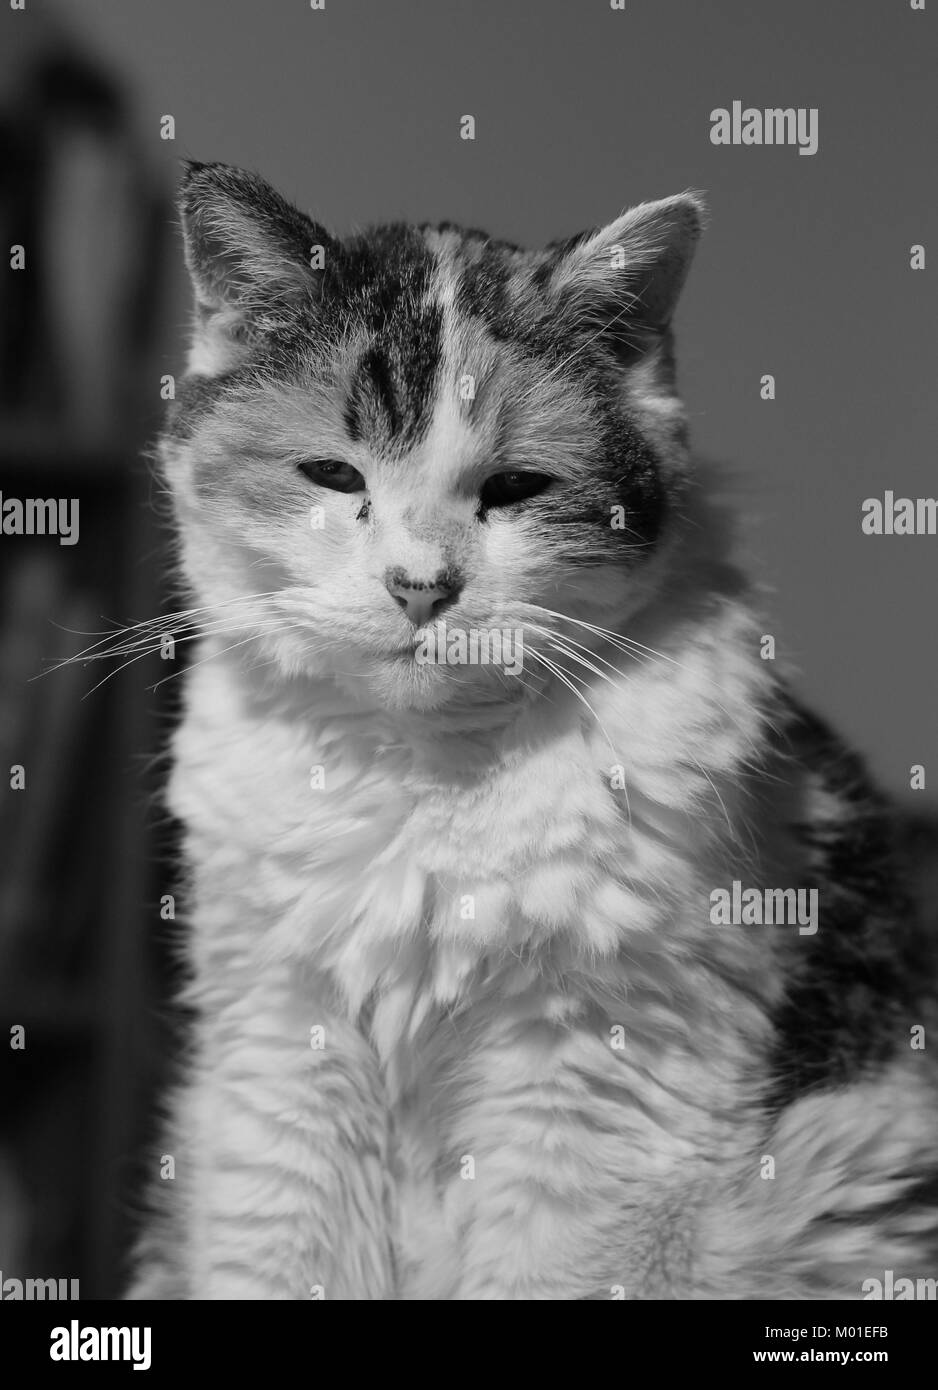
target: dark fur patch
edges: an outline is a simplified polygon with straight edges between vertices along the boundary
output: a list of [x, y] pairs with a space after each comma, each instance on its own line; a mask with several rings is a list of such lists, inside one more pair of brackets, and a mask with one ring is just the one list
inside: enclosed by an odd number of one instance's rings
[[[623, 415], [610, 410], [602, 449], [588, 476], [576, 489], [548, 490], [523, 505], [543, 517], [544, 525], [552, 531], [571, 531], [568, 564], [586, 567], [618, 561], [629, 565], [640, 563], [657, 543], [671, 503], [653, 452], [635, 427]], [[588, 528], [587, 537], [583, 537], [583, 528]]]
[[539, 290], [546, 289], [552, 276], [559, 268], [566, 256], [594, 235], [594, 230], [587, 229], [563, 239], [559, 239], [547, 244], [532, 274], [532, 284]]
[[784, 999], [776, 1017], [769, 1103], [782, 1107], [807, 1090], [846, 1084], [909, 1045], [909, 1027], [916, 1022], [915, 981], [922, 969], [922, 949], [893, 812], [870, 785], [861, 760], [847, 749], [823, 722], [791, 701], [781, 743], [818, 777], [839, 808], [838, 814], [801, 823], [796, 830], [812, 864], [809, 886], [818, 888], [819, 927], [815, 936], [803, 939]]
[[498, 340], [510, 339], [513, 320], [507, 288], [510, 267], [504, 244], [487, 240], [472, 247], [460, 269], [455, 298], [457, 312], [463, 316], [483, 318], [491, 335]]
[[621, 506], [625, 514], [622, 529], [613, 529], [613, 536], [632, 546], [650, 548], [658, 539], [663, 529], [668, 510], [668, 497], [657, 458], [635, 424], [620, 412], [611, 411], [605, 432], [602, 476], [608, 483], [614, 496], [614, 505]]
[[354, 438], [364, 438], [377, 447], [391, 443], [409, 447], [423, 435], [430, 421], [441, 356], [442, 310], [428, 298], [434, 258], [418, 230], [401, 224], [374, 229], [343, 245], [335, 255], [330, 274], [325, 277], [317, 316], [319, 331], [327, 336], [341, 332], [346, 323], [366, 337], [368, 344], [360, 359], [344, 412]]
[[392, 436], [401, 433], [402, 417], [395, 388], [394, 376], [385, 355], [376, 344], [364, 353], [359, 364], [357, 378], [350, 401], [357, 400], [359, 405], [355, 413], [361, 418], [361, 403], [369, 399], [375, 408], [384, 412], [388, 431]]
[[349, 438], [354, 442], [358, 442], [362, 437], [362, 426], [355, 394], [353, 392], [346, 401], [343, 413], [343, 420]]

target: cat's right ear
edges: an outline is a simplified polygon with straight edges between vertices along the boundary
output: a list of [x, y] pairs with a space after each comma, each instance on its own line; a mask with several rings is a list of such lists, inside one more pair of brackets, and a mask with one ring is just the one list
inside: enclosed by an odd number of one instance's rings
[[334, 243], [325, 231], [286, 201], [260, 177], [229, 165], [186, 163], [179, 193], [179, 208], [184, 237], [186, 262], [195, 294], [196, 320], [188, 369], [202, 375], [216, 375], [231, 369], [243, 356], [247, 345], [257, 333], [274, 333], [302, 304], [315, 302], [321, 277]]

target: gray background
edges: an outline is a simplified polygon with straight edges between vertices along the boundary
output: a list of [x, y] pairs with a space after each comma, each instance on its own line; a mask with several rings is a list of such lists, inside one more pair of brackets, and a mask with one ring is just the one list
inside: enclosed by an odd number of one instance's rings
[[[71, 27], [117, 64], [137, 105], [137, 118], [168, 178], [178, 156], [229, 161], [254, 168], [336, 230], [388, 218], [455, 219], [531, 244], [608, 220], [628, 204], [692, 187], [707, 191], [713, 217], [679, 316], [679, 363], [697, 447], [728, 467], [752, 566], [766, 586], [767, 626], [805, 693], [870, 755], [878, 776], [912, 809], [938, 794], [934, 588], [938, 537], [864, 537], [859, 506], [868, 495], [936, 495], [934, 384], [936, 377], [934, 270], [910, 271], [909, 246], [935, 242], [935, 0], [920, 14], [905, 0], [628, 0], [624, 13], [599, 0], [328, 0], [322, 13], [300, 0], [81, 0], [63, 8]], [[712, 147], [709, 112], [736, 99], [750, 106], [819, 107], [819, 153], [804, 158], [794, 148]], [[908, 767], [927, 764], [928, 792], [909, 792]], [[475, 143], [459, 140], [459, 117], [468, 112], [478, 120]], [[176, 142], [159, 141], [159, 116], [175, 116]], [[759, 378], [776, 375], [777, 401], [760, 401]], [[165, 371], [180, 369], [179, 341], [167, 343]], [[186, 318], [181, 277], [177, 323]]]

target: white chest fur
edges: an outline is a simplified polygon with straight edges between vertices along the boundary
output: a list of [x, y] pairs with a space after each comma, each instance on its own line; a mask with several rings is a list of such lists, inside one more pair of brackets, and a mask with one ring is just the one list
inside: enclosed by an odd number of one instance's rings
[[[295, 700], [262, 705], [246, 697], [222, 662], [199, 667], [177, 742], [171, 805], [186, 823], [195, 883], [192, 948], [199, 992], [210, 1011], [278, 971], [290, 979], [292, 999], [308, 997], [312, 1022], [332, 1011], [367, 1040], [391, 1117], [401, 1262], [417, 1292], [443, 1267], [453, 1271], [452, 1249], [479, 1231], [479, 1278], [491, 1283], [509, 1207], [532, 1180], [563, 1204], [586, 1182], [615, 1228], [641, 1199], [627, 1184], [666, 1189], [697, 1156], [708, 1158], [729, 1142], [725, 1116], [763, 1023], [759, 1008], [736, 997], [750, 966], [706, 931], [706, 904], [726, 843], [696, 801], [713, 783], [699, 756], [706, 746], [712, 768], [731, 761], [725, 731], [684, 728], [678, 758], [670, 729], [676, 692], [635, 691], [627, 709], [613, 699], [596, 705], [597, 722], [564, 713], [549, 737], [517, 739], [506, 757], [485, 762], [471, 742], [454, 745], [451, 758], [426, 753], [390, 726], [345, 710], [334, 692], [312, 691], [311, 718]], [[512, 1236], [524, 1266], [524, 1222]], [[624, 767], [625, 791], [609, 770]], [[465, 1182], [466, 1160], [482, 1170]], [[578, 1240], [592, 1241], [590, 1217]]]

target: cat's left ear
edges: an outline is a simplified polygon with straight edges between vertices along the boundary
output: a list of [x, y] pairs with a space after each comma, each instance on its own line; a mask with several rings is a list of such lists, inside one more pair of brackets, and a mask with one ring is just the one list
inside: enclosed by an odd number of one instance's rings
[[189, 368], [207, 376], [230, 369], [243, 354], [245, 344], [258, 332], [275, 332], [303, 303], [314, 303], [334, 243], [325, 231], [281, 197], [270, 185], [252, 173], [227, 165], [187, 163], [180, 188], [179, 204], [185, 244], [185, 256], [196, 300], [197, 318]]
[[634, 207], [603, 228], [586, 233], [552, 249], [540, 275], [547, 275], [547, 288], [559, 313], [596, 326], [597, 332], [607, 332], [623, 353], [639, 352], [659, 341], [669, 326], [705, 221], [705, 205], [699, 194], [688, 193]]

